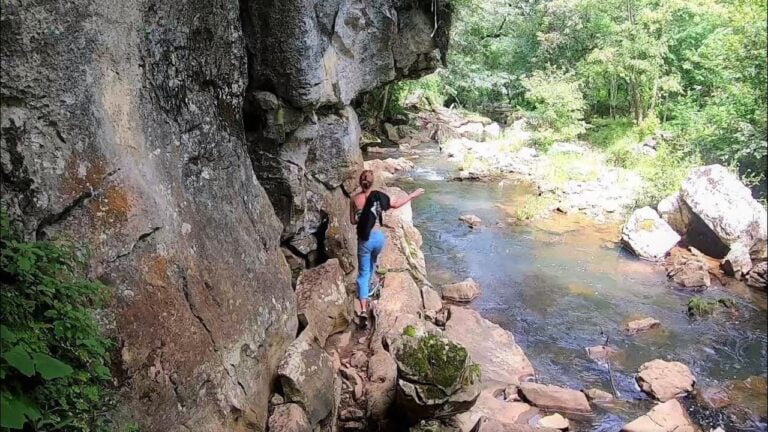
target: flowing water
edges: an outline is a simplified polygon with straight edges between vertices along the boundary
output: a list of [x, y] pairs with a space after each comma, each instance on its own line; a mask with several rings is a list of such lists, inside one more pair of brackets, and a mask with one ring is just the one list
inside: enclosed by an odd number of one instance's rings
[[[577, 421], [577, 430], [616, 431], [627, 422], [647, 412], [654, 404], [635, 386], [634, 374], [642, 363], [658, 358], [686, 363], [697, 378], [697, 387], [734, 385], [734, 408], [722, 411], [707, 410], [690, 398], [683, 401], [706, 432], [720, 424], [727, 430], [766, 430], [765, 376], [766, 372], [766, 295], [739, 284], [728, 284], [727, 288], [712, 288], [700, 294], [714, 299], [731, 298], [737, 303], [736, 312], [725, 312], [706, 319], [691, 319], [684, 313], [692, 293], [675, 289], [667, 280], [662, 267], [633, 258], [611, 242], [618, 240], [619, 225], [595, 225], [584, 219], [561, 216], [531, 224], [521, 224], [510, 221], [510, 213], [534, 192], [532, 186], [508, 180], [489, 182], [450, 182], [454, 168], [436, 149], [426, 149], [414, 160], [418, 168], [399, 184], [407, 190], [422, 186], [427, 193], [413, 203], [415, 224], [424, 236], [424, 250], [430, 279], [435, 286], [471, 277], [483, 287], [482, 296], [470, 305], [485, 317], [512, 332], [534, 366], [539, 382], [579, 389], [594, 388], [619, 392], [619, 402], [606, 410], [598, 407], [594, 416]], [[623, 351], [612, 363], [613, 385], [608, 368], [588, 358], [585, 348], [606, 343]], [[635, 336], [626, 336], [620, 329], [630, 319], [651, 316], [662, 322], [661, 328]], [[468, 212], [483, 219], [483, 227], [472, 231], [457, 219]], [[743, 386], [742, 381], [753, 376], [757, 389]]]

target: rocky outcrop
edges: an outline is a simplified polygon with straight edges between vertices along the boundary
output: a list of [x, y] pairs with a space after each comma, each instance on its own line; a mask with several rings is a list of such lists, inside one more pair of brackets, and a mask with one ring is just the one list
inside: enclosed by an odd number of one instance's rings
[[279, 359], [297, 333], [296, 309], [289, 271], [279, 247], [280, 223], [245, 151], [242, 110], [247, 65], [240, 28], [240, 9], [237, 1], [133, 2], [79, 0], [65, 3], [2, 6], [2, 73], [0, 117], [3, 184], [2, 207], [24, 224], [27, 237], [40, 239], [63, 235], [76, 239], [90, 250], [89, 275], [111, 286], [115, 302], [110, 312], [120, 350], [115, 356], [122, 408], [117, 417], [149, 431], [181, 430], [184, 426], [203, 431], [237, 429], [246, 424], [267, 425], [267, 402]]
[[270, 431], [293, 432], [312, 432], [312, 427], [304, 410], [298, 404], [290, 403], [275, 406], [269, 418], [268, 425]]
[[491, 386], [482, 391], [475, 404], [470, 410], [457, 416], [456, 417], [460, 430], [464, 432], [468, 432], [476, 428], [482, 419], [491, 419], [503, 425], [515, 425], [524, 424], [538, 413], [537, 409], [526, 403], [517, 401], [504, 401], [497, 397], [497, 393], [504, 390], [496, 386]]
[[397, 339], [391, 350], [398, 365], [398, 377], [396, 402], [399, 408], [412, 420], [416, 420], [448, 417], [468, 410], [473, 406], [480, 393], [480, 367], [473, 363], [465, 348], [445, 338], [433, 334], [411, 337], [406, 329], [404, 335]]
[[747, 284], [752, 287], [761, 289], [765, 290], [768, 289], [768, 261], [763, 261], [753, 266], [747, 276]]
[[656, 399], [664, 402], [677, 397], [691, 392], [695, 383], [695, 378], [687, 366], [678, 362], [668, 362], [658, 359], [640, 365], [637, 381], [641, 389]]
[[513, 335], [499, 326], [481, 317], [478, 312], [460, 307], [452, 306], [449, 311], [449, 318], [445, 326], [445, 335], [452, 340], [457, 342], [464, 346], [472, 357], [473, 361], [479, 364], [482, 372], [482, 379], [484, 383], [494, 383], [517, 384], [534, 375], [533, 367], [523, 351], [516, 343]]
[[354, 271], [356, 243], [348, 215], [346, 180], [361, 167], [358, 120], [349, 103], [356, 95], [397, 78], [418, 76], [434, 69], [446, 53], [451, 7], [440, 1], [434, 13], [431, 1], [399, 2], [286, 0], [278, 2], [242, 1], [157, 3], [77, 0], [69, 3], [3, 7], [1, 108], [3, 208], [23, 223], [26, 236], [39, 239], [68, 234], [90, 249], [89, 275], [108, 284], [116, 294], [111, 313], [120, 351], [116, 356], [122, 409], [117, 417], [149, 431], [263, 429], [267, 423], [267, 402], [280, 360], [297, 333], [296, 301], [290, 276], [335, 257], [346, 274]]
[[676, 400], [672, 399], [664, 403], [657, 405], [646, 414], [622, 427], [621, 432], [698, 432], [701, 430], [694, 425], [691, 421], [682, 405]]
[[[711, 165], [693, 169], [681, 187], [680, 196], [696, 217], [692, 224], [701, 223], [714, 234], [719, 241], [728, 248], [737, 243], [744, 245], [749, 251], [752, 258], [764, 258], [766, 254], [766, 240], [768, 236], [768, 217], [765, 209], [753, 198], [749, 189], [741, 183], [737, 177], [721, 165]], [[719, 258], [723, 258], [692, 243], [690, 243], [709, 255]]]
[[680, 236], [650, 207], [645, 207], [634, 211], [622, 229], [622, 243], [626, 246], [639, 257], [650, 260], [659, 260], [663, 258], [667, 252], [680, 240]]
[[481, 290], [479, 284], [472, 279], [469, 278], [461, 282], [445, 285], [442, 288], [442, 297], [447, 300], [457, 302], [469, 302], [480, 296]]

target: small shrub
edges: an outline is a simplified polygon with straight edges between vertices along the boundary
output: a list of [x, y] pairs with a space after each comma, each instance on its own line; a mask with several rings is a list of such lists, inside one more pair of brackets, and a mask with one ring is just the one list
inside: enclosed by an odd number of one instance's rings
[[78, 257], [72, 245], [61, 242], [24, 242], [14, 231], [5, 212], [0, 212], [0, 233], [2, 248], [0, 259], [3, 288], [0, 294], [3, 306], [0, 345], [0, 377], [3, 381], [0, 385], [0, 423], [2, 428], [47, 431], [110, 431], [106, 412], [112, 407], [113, 399], [106, 389], [110, 382], [109, 351], [115, 345], [102, 334], [93, 313], [102, 306], [106, 299], [106, 288], [99, 283], [83, 279], [84, 260]]
[[714, 311], [719, 302], [713, 300], [705, 299], [699, 296], [691, 298], [688, 303], [687, 308], [687, 314], [691, 317], [701, 317], [711, 315]]
[[553, 201], [548, 198], [534, 195], [527, 199], [525, 201], [522, 206], [515, 209], [514, 214], [515, 219], [522, 222], [540, 218], [547, 214], [549, 207]]

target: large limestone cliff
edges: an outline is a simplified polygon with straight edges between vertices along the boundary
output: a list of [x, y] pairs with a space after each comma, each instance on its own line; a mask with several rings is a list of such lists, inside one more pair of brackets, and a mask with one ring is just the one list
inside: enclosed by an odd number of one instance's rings
[[346, 221], [345, 180], [361, 166], [358, 119], [350, 105], [355, 96], [388, 81], [431, 71], [443, 55], [449, 21], [442, 8], [437, 32], [430, 1], [184, 0], [172, 2], [75, 0], [66, 2], [2, 0], [1, 66], [2, 206], [23, 225], [28, 238], [71, 237], [90, 249], [90, 275], [107, 283], [116, 294], [110, 310], [119, 347], [114, 357], [123, 415], [150, 431], [264, 430], [267, 416], [267, 403], [279, 361], [297, 333], [296, 302], [284, 253], [297, 260], [300, 266], [315, 265], [332, 256], [338, 256], [349, 274], [354, 270], [354, 238]]

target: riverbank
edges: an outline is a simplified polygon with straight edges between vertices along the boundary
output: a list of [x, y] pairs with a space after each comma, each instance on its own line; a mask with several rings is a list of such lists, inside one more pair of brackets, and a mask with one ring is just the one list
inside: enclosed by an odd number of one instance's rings
[[[635, 374], [642, 363], [658, 357], [683, 362], [691, 367], [702, 389], [743, 387], [737, 378], [732, 385], [728, 377], [738, 377], [750, 369], [759, 375], [764, 354], [764, 322], [755, 321], [763, 312], [749, 312], [753, 304], [764, 304], [764, 300], [749, 298], [755, 293], [745, 288], [745, 297], [738, 297], [738, 287], [721, 287], [705, 292], [705, 296], [734, 298], [742, 312], [739, 318], [716, 317], [696, 323], [696, 334], [707, 334], [706, 340], [690, 337], [692, 323], [683, 313], [689, 294], [677, 293], [669, 288], [663, 268], [634, 260], [617, 247], [604, 244], [617, 236], [617, 226], [576, 220], [577, 215], [561, 215], [524, 225], [506, 223], [505, 212], [497, 204], [529, 191], [521, 184], [442, 181], [453, 178], [452, 171], [442, 164], [439, 152], [430, 150], [430, 145], [416, 145], [403, 155], [416, 163], [412, 172], [390, 180], [412, 187], [426, 187], [427, 194], [424, 202], [416, 202], [416, 225], [425, 231], [425, 248], [430, 279], [436, 287], [471, 276], [481, 283], [483, 294], [469, 306], [507, 331], [515, 333], [516, 340], [528, 355], [540, 381], [574, 389], [592, 386], [611, 392], [608, 370], [585, 355], [585, 348], [605, 343], [605, 337], [610, 336], [610, 346], [623, 354], [611, 365], [622, 402], [610, 409], [596, 407], [591, 421], [570, 415], [571, 424], [578, 430], [616, 430], [653, 407], [653, 403], [635, 387]], [[656, 317], [662, 322], [661, 329], [635, 337], [624, 334], [621, 329], [638, 314]], [[701, 409], [693, 396], [680, 400], [696, 414], [695, 420], [713, 428], [718, 425], [716, 410]], [[751, 367], [744, 369], [730, 353], [754, 349], [763, 353], [750, 359]], [[476, 230], [465, 226], [457, 217], [470, 211], [479, 216], [483, 223]], [[752, 341], [745, 346], [735, 347], [730, 343], [745, 338]], [[594, 227], [602, 227], [604, 234], [589, 237]], [[753, 401], [759, 397], [759, 390], [751, 389]], [[731, 409], [741, 410], [743, 406], [732, 402]], [[367, 166], [383, 164], [368, 161]], [[508, 230], [518, 233], [509, 238]], [[568, 250], [567, 255], [560, 255], [560, 250]], [[699, 350], [702, 345], [712, 352]], [[735, 401], [745, 397], [733, 395]]]

